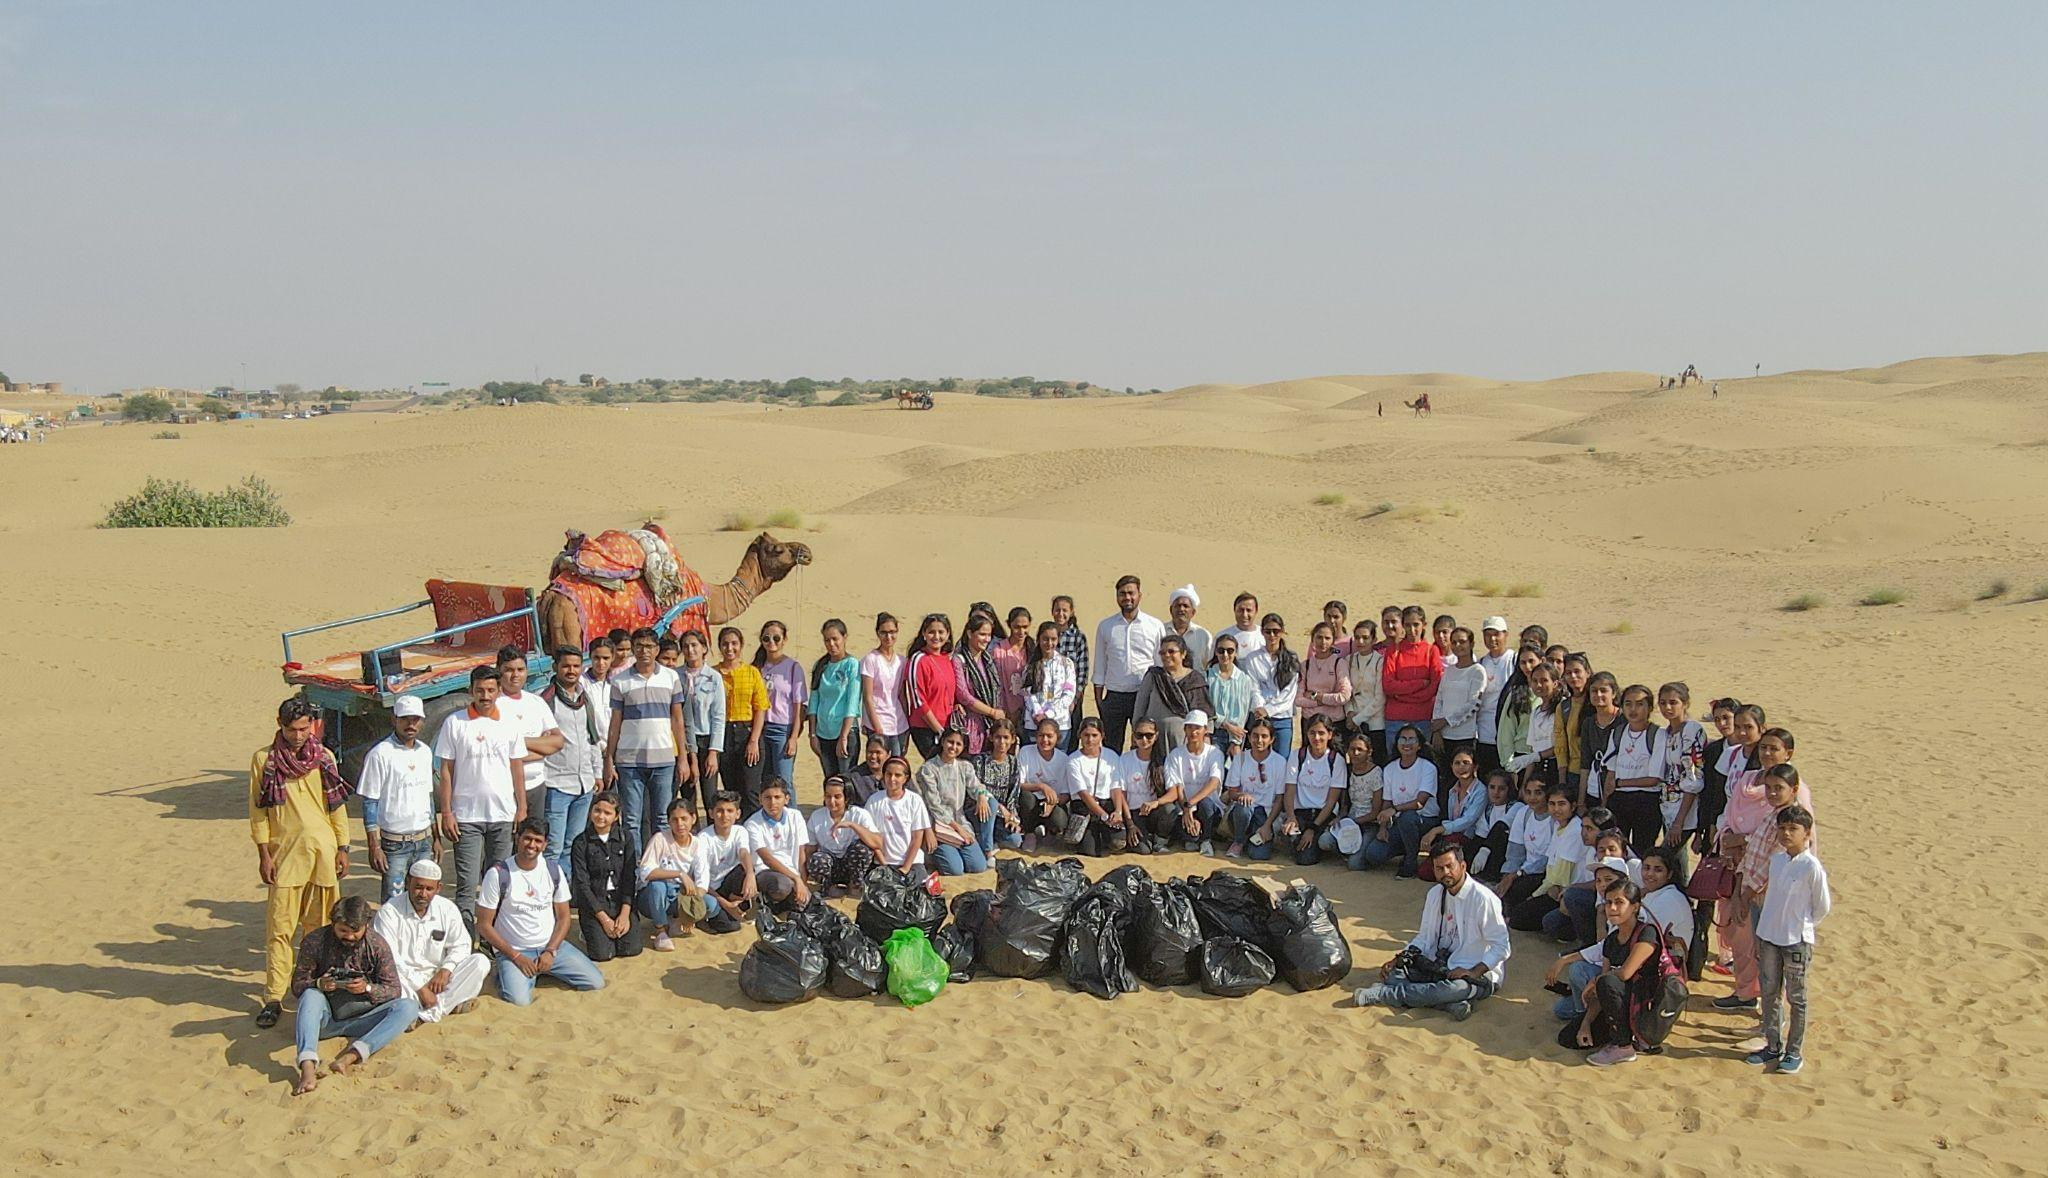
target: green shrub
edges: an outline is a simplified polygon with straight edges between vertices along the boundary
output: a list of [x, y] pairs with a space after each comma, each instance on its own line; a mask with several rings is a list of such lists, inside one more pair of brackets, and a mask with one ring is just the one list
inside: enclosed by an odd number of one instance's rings
[[804, 522], [800, 513], [792, 509], [780, 508], [768, 515], [764, 522], [764, 526], [773, 528], [792, 529], [802, 529]]
[[162, 430], [152, 435], [152, 440], [180, 440], [182, 436], [180, 432], [175, 430]]
[[1816, 593], [1804, 593], [1793, 598], [1786, 602], [1781, 608], [1784, 612], [1805, 612], [1820, 608], [1826, 604], [1825, 599]]
[[1440, 603], [1446, 606], [1457, 606], [1463, 604], [1465, 599], [1462, 593], [1455, 591], [1451, 591], [1444, 594], [1440, 601]]
[[753, 530], [755, 526], [753, 520], [748, 515], [741, 513], [727, 513], [719, 527], [719, 531], [732, 532], [741, 532]]
[[1313, 503], [1318, 506], [1331, 507], [1341, 507], [1346, 501], [1346, 496], [1337, 492], [1324, 492], [1314, 496]]
[[1540, 584], [1530, 583], [1516, 583], [1509, 586], [1504, 593], [1507, 598], [1541, 598], [1543, 591]]
[[2048, 600], [2048, 582], [2042, 582], [2029, 591], [2027, 601], [2037, 601]]
[[1868, 592], [1859, 600], [1859, 604], [1865, 606], [1880, 606], [1896, 604], [1906, 601], [1909, 595], [1906, 591], [1895, 587], [1879, 587]]
[[121, 409], [122, 415], [126, 420], [158, 422], [168, 420], [176, 408], [168, 399], [153, 393], [131, 395], [123, 399]]
[[1367, 518], [1387, 514], [1393, 511], [1396, 505], [1391, 502], [1382, 502], [1375, 505], [1367, 514]]
[[1425, 579], [1418, 579], [1411, 582], [1407, 588], [1408, 593], [1423, 594], [1433, 593], [1436, 588], [1433, 582]]
[[115, 504], [100, 523], [101, 528], [171, 527], [283, 527], [292, 522], [273, 487], [253, 475], [236, 485], [217, 492], [201, 492], [186, 481], [148, 478], [140, 492]]
[[1500, 583], [1487, 578], [1475, 578], [1464, 583], [1461, 587], [1482, 597], [1495, 597], [1501, 595], [1503, 588]]
[[1628, 635], [1633, 633], [1635, 629], [1631, 621], [1621, 620], [1607, 627], [1604, 632], [1611, 635]]

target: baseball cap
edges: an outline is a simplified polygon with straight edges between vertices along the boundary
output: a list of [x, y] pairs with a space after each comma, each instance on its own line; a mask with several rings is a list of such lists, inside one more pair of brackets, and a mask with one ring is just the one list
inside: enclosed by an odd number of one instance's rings
[[1611, 871], [1626, 879], [1629, 874], [1627, 861], [1617, 857], [1609, 856], [1600, 860], [1595, 864], [1595, 868], [1603, 868]]
[[422, 701], [418, 697], [411, 695], [401, 695], [394, 703], [392, 713], [395, 718], [413, 717], [424, 718], [424, 710]]
[[1188, 713], [1184, 720], [1184, 727], [1207, 727], [1210, 721], [1206, 713], [1198, 709]]
[[1482, 624], [1482, 631], [1494, 631], [1506, 633], [1509, 625], [1504, 617], [1496, 615], [1485, 618]]

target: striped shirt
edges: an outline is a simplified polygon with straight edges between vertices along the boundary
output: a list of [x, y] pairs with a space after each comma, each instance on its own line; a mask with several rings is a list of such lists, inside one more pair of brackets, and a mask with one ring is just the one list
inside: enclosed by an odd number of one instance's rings
[[1071, 623], [1057, 635], [1057, 651], [1066, 656], [1074, 665], [1076, 683], [1081, 684], [1089, 683], [1090, 660], [1088, 639], [1076, 624]]
[[610, 680], [612, 708], [621, 718], [618, 746], [613, 752], [616, 765], [651, 766], [674, 762], [677, 755], [671, 723], [671, 707], [686, 700], [680, 680], [673, 669], [657, 666], [651, 675], [642, 676], [636, 668], [630, 667]]

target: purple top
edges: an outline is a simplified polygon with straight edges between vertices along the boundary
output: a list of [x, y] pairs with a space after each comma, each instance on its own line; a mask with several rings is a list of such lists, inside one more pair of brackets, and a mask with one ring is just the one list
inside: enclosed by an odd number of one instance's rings
[[786, 657], [778, 663], [764, 663], [759, 669], [770, 697], [770, 705], [764, 723], [791, 727], [802, 713], [809, 697], [808, 678], [803, 663], [792, 657]]

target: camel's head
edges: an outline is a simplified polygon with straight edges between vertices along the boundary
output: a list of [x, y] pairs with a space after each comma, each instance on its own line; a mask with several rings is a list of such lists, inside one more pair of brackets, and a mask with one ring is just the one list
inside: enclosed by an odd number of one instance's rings
[[770, 583], [778, 583], [794, 568], [812, 563], [811, 549], [799, 542], [783, 543], [764, 531], [753, 542], [749, 549], [757, 560], [758, 566]]

